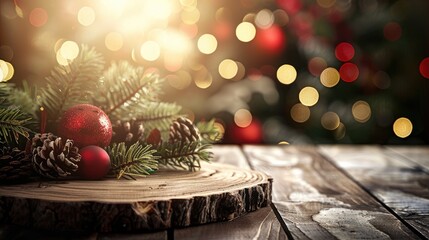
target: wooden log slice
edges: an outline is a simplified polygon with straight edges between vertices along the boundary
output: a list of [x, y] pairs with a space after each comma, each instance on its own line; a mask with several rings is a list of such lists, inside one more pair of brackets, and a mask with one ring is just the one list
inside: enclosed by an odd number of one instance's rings
[[55, 181], [37, 182], [15, 185], [0, 186], [0, 222], [20, 225], [42, 229], [65, 231], [88, 231], [111, 232], [134, 231], [152, 231], [214, 222], [231, 220], [244, 214], [269, 205], [271, 199], [272, 179], [260, 172], [238, 168], [231, 165], [216, 163], [203, 163], [200, 171], [194, 172], [171, 170], [160, 170], [156, 173], [145, 178], [140, 178], [136, 180], [118, 180], [110, 179], [99, 181]]

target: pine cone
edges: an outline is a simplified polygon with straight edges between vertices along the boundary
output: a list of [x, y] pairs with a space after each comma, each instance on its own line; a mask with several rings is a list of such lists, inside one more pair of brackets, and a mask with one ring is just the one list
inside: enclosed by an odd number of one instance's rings
[[125, 142], [126, 145], [129, 146], [140, 140], [142, 138], [144, 131], [143, 123], [139, 121], [132, 120], [128, 121], [122, 121], [118, 120], [112, 127], [113, 133], [111, 142], [114, 143]]
[[197, 129], [189, 119], [183, 117], [179, 117], [174, 121], [170, 127], [169, 140], [170, 143], [177, 142], [175, 141], [180, 141], [184, 143], [194, 142], [200, 140], [200, 136], [198, 128]]
[[14, 182], [18, 182], [28, 180], [36, 175], [32, 167], [31, 156], [30, 154], [26, 154], [25, 151], [20, 150], [17, 148], [2, 147], [0, 150], [0, 180], [3, 184], [5, 182], [9, 183]]
[[32, 138], [31, 151], [32, 152], [33, 152], [35, 148], [44, 146], [43, 145], [45, 140], [48, 140], [52, 141], [56, 139], [58, 137], [51, 133], [38, 133]]
[[42, 176], [55, 179], [68, 177], [73, 173], [77, 171], [78, 167], [77, 163], [81, 160], [81, 156], [79, 153], [79, 149], [73, 145], [73, 141], [68, 139], [65, 142], [62, 138], [58, 137], [54, 139], [56, 140], [45, 139], [42, 146], [38, 146], [33, 149], [33, 158], [32, 160], [34, 169]]

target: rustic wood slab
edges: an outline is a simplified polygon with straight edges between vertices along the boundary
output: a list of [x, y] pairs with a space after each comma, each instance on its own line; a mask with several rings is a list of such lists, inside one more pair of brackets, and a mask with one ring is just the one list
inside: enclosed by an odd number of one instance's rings
[[383, 238], [412, 239], [419, 238], [414, 233], [385, 209], [382, 205], [317, 152], [316, 147], [299, 147], [290, 145], [281, 147], [277, 146], [245, 146], [244, 150], [254, 168], [270, 175], [275, 179], [273, 186], [273, 203], [280, 213], [292, 235], [297, 239], [366, 239]]
[[340, 167], [346, 171], [364, 187], [385, 204], [415, 229], [423, 236], [429, 237], [429, 175], [423, 171], [421, 167], [414, 162], [406, 160], [401, 156], [383, 148], [372, 146], [323, 146], [322, 151], [336, 163]]
[[194, 172], [171, 170], [161, 170], [154, 174], [145, 178], [141, 178], [136, 181], [122, 180], [82, 181], [36, 182], [17, 185], [0, 186], [0, 221], [8, 223], [42, 229], [70, 230], [107, 232], [136, 231], [151, 231], [202, 224], [212, 222], [231, 220], [246, 213], [269, 205], [271, 200], [271, 179], [266, 175], [256, 171], [241, 169], [231, 165], [216, 163], [203, 163], [201, 171]]
[[[176, 229], [174, 232], [174, 238], [186, 240], [191, 239], [244, 239], [288, 239], [279, 221], [270, 207], [266, 207], [254, 212], [245, 215], [241, 217], [228, 222], [224, 222], [202, 225], [194, 227], [190, 227], [181, 229]], [[229, 145], [217, 145], [213, 147], [214, 158], [213, 161], [216, 162], [225, 163], [237, 166], [241, 169], [250, 169], [248, 162], [240, 147]]]

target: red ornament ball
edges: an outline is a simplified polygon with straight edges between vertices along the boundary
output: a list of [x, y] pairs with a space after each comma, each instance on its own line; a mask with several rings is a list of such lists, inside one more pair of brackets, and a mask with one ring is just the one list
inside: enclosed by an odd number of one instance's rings
[[112, 137], [112, 125], [107, 115], [98, 107], [88, 104], [80, 104], [72, 107], [65, 111], [65, 112], [62, 116], [58, 126], [58, 134], [65, 139], [72, 139], [75, 145], [80, 148], [91, 145], [96, 145], [101, 147], [105, 147], [109, 145]]
[[82, 148], [79, 152], [81, 156], [81, 159], [78, 164], [78, 171], [79, 175], [86, 179], [91, 180], [97, 180], [103, 178], [109, 172], [111, 163], [110, 162], [110, 158], [107, 152], [103, 148], [96, 146], [93, 145]]

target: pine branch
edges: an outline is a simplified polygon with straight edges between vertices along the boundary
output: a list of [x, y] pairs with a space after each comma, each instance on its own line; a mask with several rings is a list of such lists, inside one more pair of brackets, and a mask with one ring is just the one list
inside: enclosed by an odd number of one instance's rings
[[203, 144], [200, 142], [192, 142], [188, 143], [178, 142], [173, 143], [164, 143], [158, 147], [158, 153], [160, 157], [158, 161], [160, 165], [163, 165], [169, 167], [182, 169], [192, 171], [200, 170], [201, 166], [200, 161], [210, 162], [212, 154], [208, 149], [212, 146], [209, 144]]
[[11, 105], [18, 106], [21, 111], [30, 115], [33, 119], [37, 119], [37, 111], [39, 107], [39, 104], [37, 104], [36, 93], [37, 89], [35, 87], [31, 87], [28, 83], [29, 82], [24, 81], [23, 83], [23, 87], [22, 89], [12, 88], [9, 96], [8, 99], [10, 101]]
[[161, 91], [161, 80], [157, 75], [147, 74], [144, 71], [142, 67], [135, 67], [124, 61], [118, 63], [114, 63], [105, 71], [102, 84], [103, 85], [98, 94], [98, 98], [95, 99], [106, 113], [110, 117], [112, 121], [124, 119], [130, 119], [143, 108], [147, 102], [156, 102]]
[[12, 84], [8, 83], [6, 83], [0, 82], [0, 107], [7, 107], [11, 105], [8, 101], [9, 96], [12, 89]]
[[51, 71], [51, 75], [46, 78], [47, 85], [41, 92], [43, 105], [48, 111], [53, 120], [56, 121], [63, 111], [74, 105], [88, 101], [88, 97], [96, 87], [98, 81], [104, 67], [104, 61], [100, 53], [96, 52], [94, 48], [90, 49], [87, 45], [82, 45], [78, 56], [66, 66], [58, 65]]
[[134, 179], [134, 176], [144, 176], [150, 174], [158, 169], [158, 165], [157, 156], [153, 156], [156, 150], [150, 148], [153, 146], [149, 145], [143, 146], [138, 142], [134, 144], [129, 147], [126, 147], [124, 141], [118, 144], [114, 143], [113, 145], [107, 147], [107, 151], [110, 157], [112, 166], [111, 170], [115, 175], [118, 180], [123, 177], [127, 179]]
[[215, 143], [221, 141], [223, 137], [223, 134], [217, 126], [216, 128], [215, 122], [215, 118], [207, 122], [203, 121], [198, 122], [196, 125], [199, 131], [204, 143]]
[[168, 131], [172, 122], [180, 116], [181, 106], [174, 103], [156, 102], [152, 102], [144, 105], [144, 107], [136, 114], [135, 119], [139, 121], [143, 122], [145, 130], [145, 134], [149, 134], [152, 130], [156, 128], [161, 132], [164, 133]]
[[29, 139], [29, 132], [32, 131], [25, 126], [31, 119], [17, 107], [9, 107], [7, 108], [0, 108], [0, 142], [5, 142], [9, 144], [13, 141], [18, 142], [19, 136], [22, 136]]

